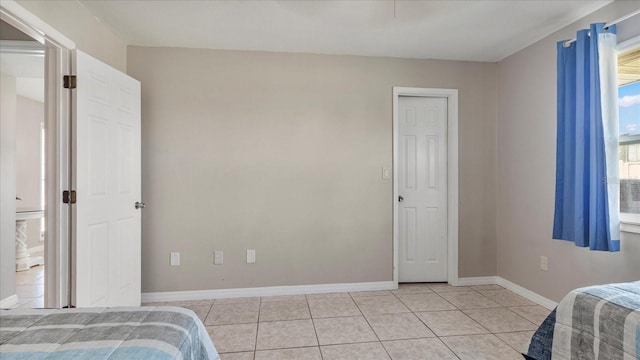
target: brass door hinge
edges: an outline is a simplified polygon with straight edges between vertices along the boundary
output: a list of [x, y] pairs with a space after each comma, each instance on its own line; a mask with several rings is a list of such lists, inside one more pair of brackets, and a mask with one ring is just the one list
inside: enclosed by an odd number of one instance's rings
[[66, 190], [64, 191], [63, 192], [63, 203], [68, 204], [75, 204], [76, 202], [76, 192], [75, 190], [71, 190], [71, 191]]
[[75, 89], [77, 86], [77, 76], [75, 75], [64, 75], [63, 78], [63, 84], [64, 88], [69, 89]]

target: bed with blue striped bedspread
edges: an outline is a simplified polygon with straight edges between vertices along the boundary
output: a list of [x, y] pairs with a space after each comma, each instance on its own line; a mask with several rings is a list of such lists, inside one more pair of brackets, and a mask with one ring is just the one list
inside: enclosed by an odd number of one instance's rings
[[640, 360], [640, 281], [627, 283], [600, 285], [582, 288], [571, 291], [558, 305], [554, 311], [550, 314], [534, 334], [524, 358], [538, 360], [559, 360], [570, 359], [589, 360], [593, 359], [606, 360]]
[[203, 324], [193, 311], [178, 307], [115, 307], [109, 308], [54, 309], [32, 309], [0, 310], [0, 356], [1, 360], [24, 359], [163, 359], [218, 360], [219, 356]]

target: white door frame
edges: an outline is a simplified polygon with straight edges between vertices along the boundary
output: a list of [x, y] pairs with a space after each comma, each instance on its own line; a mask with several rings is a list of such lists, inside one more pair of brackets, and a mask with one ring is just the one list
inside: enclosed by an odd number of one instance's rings
[[458, 89], [421, 88], [401, 87], [393, 87], [393, 209], [393, 281], [396, 287], [398, 283], [398, 252], [399, 230], [398, 214], [399, 204], [397, 200], [399, 195], [398, 184], [398, 109], [399, 99], [402, 96], [447, 98], [447, 184], [448, 188], [447, 203], [447, 250], [448, 264], [447, 275], [448, 283], [454, 286], [458, 284], [458, 199], [459, 195], [458, 182]]
[[45, 307], [61, 307], [69, 305], [69, 278], [70, 204], [62, 204], [62, 192], [70, 188], [70, 117], [71, 101], [70, 92], [63, 89], [63, 75], [70, 74], [71, 67], [70, 58], [70, 50], [75, 49], [75, 43], [33, 14], [12, 0], [3, 0], [0, 4], [0, 18], [46, 46], [45, 83], [45, 125], [47, 129], [46, 168], [47, 175], [45, 216], [46, 220], [45, 261], [45, 294], [44, 303]]

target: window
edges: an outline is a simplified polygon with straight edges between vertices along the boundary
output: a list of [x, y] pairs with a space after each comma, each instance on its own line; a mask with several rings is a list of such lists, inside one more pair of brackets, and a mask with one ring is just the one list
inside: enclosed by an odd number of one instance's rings
[[632, 46], [621, 44], [618, 58], [618, 96], [620, 147], [619, 161], [620, 181], [620, 221], [625, 222], [640, 223], [640, 38], [631, 40]]

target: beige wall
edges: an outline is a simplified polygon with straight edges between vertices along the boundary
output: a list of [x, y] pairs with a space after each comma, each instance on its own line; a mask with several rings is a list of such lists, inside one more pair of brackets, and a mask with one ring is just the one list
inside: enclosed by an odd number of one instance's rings
[[[392, 280], [392, 182], [381, 178], [382, 167], [392, 167], [392, 86], [455, 88], [460, 89], [460, 276], [496, 275], [496, 191], [495, 186], [496, 64], [484, 63], [410, 60], [386, 58], [160, 48], [128, 47], [128, 73], [142, 82], [143, 199], [148, 205], [143, 214], [143, 292], [354, 282], [385, 281]], [[169, 252], [182, 252], [182, 266], [169, 267]], [[225, 251], [225, 265], [212, 265], [214, 249]], [[245, 249], [257, 250], [257, 264], [245, 264]]]
[[[613, 20], [640, 7], [640, 2], [616, 2], [509, 57], [499, 63], [498, 122], [498, 275], [557, 302], [571, 289], [592, 284], [640, 280], [640, 236], [626, 233], [622, 234], [621, 244], [622, 250], [618, 253], [595, 252], [576, 247], [567, 241], [551, 240], [554, 210], [556, 118], [556, 41], [575, 37], [575, 32], [592, 22]], [[541, 255], [548, 256], [549, 271], [540, 271], [539, 266]], [[628, 26], [620, 31], [625, 38], [630, 37]]]
[[15, 294], [15, 196], [16, 192], [15, 157], [16, 105], [16, 78], [4, 73], [0, 73], [0, 193], [0, 301]]
[[[16, 192], [22, 200], [17, 202], [17, 209], [41, 209], [40, 200], [40, 183], [41, 179], [40, 166], [40, 137], [41, 125], [44, 120], [44, 104], [40, 102], [21, 96], [17, 96], [16, 111], [16, 148], [15, 152], [16, 158]], [[27, 220], [27, 246], [30, 248], [45, 244], [40, 239], [40, 219]]]
[[79, 1], [59, 0], [18, 0], [16, 2], [76, 43], [77, 48], [98, 59], [124, 72], [126, 72], [127, 44], [117, 36], [109, 26], [99, 20], [86, 8]]

